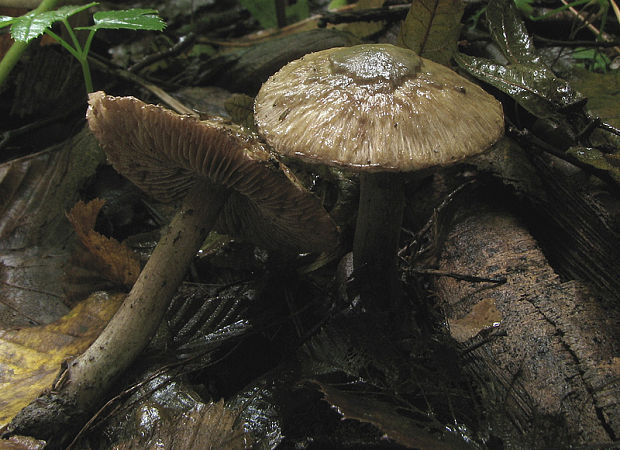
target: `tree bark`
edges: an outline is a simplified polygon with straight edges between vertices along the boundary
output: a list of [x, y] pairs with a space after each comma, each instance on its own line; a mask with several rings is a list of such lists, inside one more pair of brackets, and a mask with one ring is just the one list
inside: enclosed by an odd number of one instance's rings
[[464, 369], [479, 392], [491, 428], [504, 442], [505, 448], [566, 448], [571, 445], [601, 444], [608, 445], [620, 437], [620, 343], [618, 331], [620, 316], [617, 309], [610, 310], [579, 281], [563, 282], [550, 266], [534, 239], [517, 219], [505, 211], [493, 209], [479, 203], [461, 207], [451, 224], [449, 234], [440, 259], [440, 270], [486, 277], [507, 277], [504, 285], [474, 283], [443, 277], [436, 281], [437, 298], [445, 311], [451, 335], [457, 342], [464, 364]]

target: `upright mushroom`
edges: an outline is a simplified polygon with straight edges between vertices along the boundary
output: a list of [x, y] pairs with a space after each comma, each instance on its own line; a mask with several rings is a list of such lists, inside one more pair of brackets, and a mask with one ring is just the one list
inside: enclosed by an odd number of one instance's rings
[[[233, 126], [215, 121], [201, 121], [188, 116], [181, 116], [158, 106], [146, 104], [132, 97], [113, 97], [97, 92], [90, 95], [87, 116], [90, 128], [116, 169], [148, 193], [163, 201], [183, 198], [182, 207], [171, 222], [125, 301], [103, 332], [88, 350], [69, 365], [69, 391], [81, 408], [87, 408], [134, 359], [154, 334], [191, 260], [218, 218], [224, 218], [223, 225], [239, 233], [244, 225], [256, 224], [260, 228], [246, 233], [246, 237], [257, 235], [264, 246], [273, 241], [293, 251], [323, 251], [337, 246], [337, 227], [315, 197], [291, 181], [285, 170], [255, 137]], [[267, 229], [271, 230], [270, 240], [266, 239]]]
[[479, 87], [446, 67], [420, 57], [413, 51], [387, 44], [366, 44], [349, 47], [334, 48], [309, 54], [286, 65], [264, 83], [255, 100], [255, 118], [260, 135], [279, 153], [313, 163], [333, 165], [360, 172], [360, 200], [353, 248], [354, 268], [362, 282], [362, 299], [394, 300], [398, 297], [397, 254], [404, 202], [404, 185], [402, 173], [434, 166], [448, 165], [483, 151], [492, 145], [503, 134], [503, 114], [501, 104]]

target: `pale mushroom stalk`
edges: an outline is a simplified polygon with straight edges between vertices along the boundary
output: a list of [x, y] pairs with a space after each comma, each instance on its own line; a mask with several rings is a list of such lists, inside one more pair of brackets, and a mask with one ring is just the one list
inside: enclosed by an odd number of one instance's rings
[[181, 207], [172, 220], [166, 232], [161, 238], [130, 292], [117, 312], [93, 344], [68, 366], [71, 383], [65, 393], [69, 398], [74, 397], [79, 405], [90, 409], [100, 397], [101, 393], [107, 391], [120, 374], [126, 370], [146, 346], [156, 332], [174, 294], [181, 283], [192, 259], [215, 224], [220, 212], [228, 197], [228, 189], [216, 187], [206, 180], [201, 180], [195, 184], [185, 197]]
[[387, 304], [375, 304], [376, 307], [395, 307], [401, 297], [397, 269], [397, 254], [405, 201], [403, 175], [396, 173], [364, 173], [360, 174], [360, 195], [358, 213], [353, 245], [353, 258], [356, 278], [362, 300], [373, 299], [385, 299]]

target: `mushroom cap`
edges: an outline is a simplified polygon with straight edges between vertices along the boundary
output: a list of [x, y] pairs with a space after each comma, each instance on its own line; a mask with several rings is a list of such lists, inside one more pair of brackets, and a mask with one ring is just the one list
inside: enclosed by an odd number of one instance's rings
[[262, 247], [282, 249], [286, 251], [322, 251], [334, 248], [338, 241], [337, 227], [318, 200], [295, 180], [286, 167], [277, 160], [255, 136], [236, 126], [216, 121], [201, 121], [193, 117], [180, 115], [156, 105], [147, 104], [133, 97], [113, 97], [101, 92], [90, 93], [87, 115], [90, 129], [101, 145], [113, 167], [147, 193], [164, 202], [179, 200], [201, 178], [229, 189], [230, 194], [219, 216], [216, 228], [224, 232], [253, 242]]
[[446, 165], [484, 151], [503, 135], [503, 115], [501, 103], [478, 86], [444, 66], [420, 57], [413, 51], [387, 44], [364, 44], [351, 47], [338, 47], [309, 54], [286, 65], [264, 83], [255, 100], [255, 118], [260, 135], [279, 153], [313, 163], [328, 164], [359, 171], [410, 171], [438, 165]]

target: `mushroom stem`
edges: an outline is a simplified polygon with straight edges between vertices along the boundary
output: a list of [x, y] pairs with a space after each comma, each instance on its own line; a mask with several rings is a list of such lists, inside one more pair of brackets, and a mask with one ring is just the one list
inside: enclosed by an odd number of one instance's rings
[[353, 257], [355, 274], [359, 281], [361, 300], [365, 307], [394, 309], [400, 299], [400, 289], [397, 268], [397, 256], [404, 206], [404, 181], [401, 174], [379, 172], [360, 174], [360, 199], [353, 248]]
[[113, 381], [128, 368], [137, 356], [146, 346], [156, 332], [174, 294], [181, 283], [188, 267], [200, 246], [214, 225], [228, 196], [228, 191], [205, 180], [196, 183], [186, 196], [180, 209], [171, 222], [167, 231], [159, 242], [130, 292], [117, 312], [100, 335], [86, 351], [69, 365], [70, 382], [67, 393], [76, 400], [77, 406], [85, 410], [90, 409], [111, 386]]

